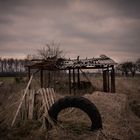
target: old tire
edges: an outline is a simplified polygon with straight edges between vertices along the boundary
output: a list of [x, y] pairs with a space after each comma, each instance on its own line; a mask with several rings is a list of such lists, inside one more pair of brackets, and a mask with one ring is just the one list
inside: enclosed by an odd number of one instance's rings
[[66, 108], [73, 107], [78, 108], [85, 112], [89, 117], [92, 123], [91, 128], [91, 130], [96, 130], [102, 128], [102, 123], [101, 116], [98, 110], [94, 104], [87, 99], [83, 97], [69, 96], [67, 97], [63, 97], [65, 98], [60, 99], [52, 105], [48, 112], [49, 114], [49, 115], [54, 122], [57, 123], [57, 117], [60, 111]]

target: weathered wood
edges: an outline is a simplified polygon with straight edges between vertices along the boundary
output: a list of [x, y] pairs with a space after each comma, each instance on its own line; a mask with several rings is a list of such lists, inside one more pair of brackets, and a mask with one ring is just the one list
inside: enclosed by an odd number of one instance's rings
[[33, 74], [32, 74], [26, 88], [23, 96], [17, 110], [11, 125], [12, 127], [14, 124], [16, 119], [22, 105], [22, 103], [26, 95], [31, 82], [33, 77]]
[[25, 94], [24, 102], [23, 106], [24, 104], [24, 120], [27, 120], [28, 118], [28, 110], [29, 104], [28, 106], [29, 100], [28, 102], [29, 98], [28, 98], [30, 93], [28, 89], [26, 96]]
[[54, 104], [56, 97], [55, 98], [55, 93], [53, 88], [49, 89], [51, 90], [52, 98], [52, 103]]
[[107, 92], [107, 71], [105, 70], [103, 70], [103, 91], [106, 92]]
[[53, 73], [53, 77], [54, 85], [53, 87], [55, 90], [56, 86], [56, 71], [54, 71]]
[[51, 79], [51, 73], [52, 72], [48, 71], [48, 83], [47, 87], [50, 87]]
[[41, 87], [42, 89], [44, 84], [43, 81], [43, 69], [41, 69], [40, 72], [40, 81]]
[[40, 89], [40, 91], [42, 98], [44, 109], [45, 109], [45, 113], [49, 114], [48, 113], [48, 109], [46, 105], [45, 97], [42, 89]]
[[28, 119], [33, 119], [33, 116], [34, 106], [35, 92], [33, 89], [32, 91], [30, 91], [29, 101], [29, 105], [28, 109], [29, 107], [28, 112]]
[[80, 89], [80, 71], [78, 67], [77, 72], [77, 77], [78, 89]]
[[50, 107], [53, 105], [54, 101], [53, 93], [52, 92], [52, 88], [50, 88], [49, 91], [50, 98], [51, 102]]
[[75, 95], [76, 90], [76, 86], [75, 77], [75, 69], [73, 67], [73, 91]]
[[51, 103], [50, 94], [49, 89], [51, 88], [46, 88], [46, 94], [49, 107], [50, 109]]
[[[28, 77], [30, 81], [31, 74], [31, 70], [29, 66], [28, 69]], [[30, 90], [31, 86], [31, 84], [29, 87]]]
[[114, 93], [116, 92], [115, 85], [115, 71], [114, 66], [112, 66], [111, 75], [111, 92]]
[[109, 67], [107, 69], [107, 92], [110, 92], [110, 78]]
[[50, 106], [50, 104], [49, 101], [50, 103], [49, 99], [47, 91], [48, 92], [46, 89], [43, 89], [44, 93], [45, 101], [48, 109], [49, 111]]
[[[21, 119], [24, 120], [25, 118], [25, 101], [24, 99], [20, 110], [21, 115]], [[26, 90], [22, 90], [21, 93], [23, 95], [25, 91]]]
[[80, 70], [86, 79], [90, 82], [93, 89], [94, 89], [94, 86], [88, 77], [85, 72], [80, 69]]
[[71, 95], [71, 69], [69, 67], [69, 92]]
[[[52, 126], [55, 126], [52, 120], [51, 120], [51, 118], [49, 117], [48, 110], [47, 106], [50, 107], [48, 103], [50, 102], [47, 99], [49, 99], [49, 98], [47, 98], [45, 91], [46, 91], [44, 88], [43, 89], [40, 89], [40, 92], [42, 96], [42, 100], [43, 100], [43, 105], [45, 109], [45, 114], [44, 114], [42, 119], [44, 120], [42, 121], [42, 127], [43, 127], [43, 129], [46, 129], [46, 118], [47, 118], [49, 124], [50, 123]], [[49, 95], [49, 94], [48, 94]], [[49, 96], [48, 97], [49, 97]]]

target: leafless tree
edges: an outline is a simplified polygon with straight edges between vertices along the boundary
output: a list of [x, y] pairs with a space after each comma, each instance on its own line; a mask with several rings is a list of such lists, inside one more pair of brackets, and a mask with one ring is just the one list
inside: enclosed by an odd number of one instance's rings
[[38, 57], [42, 59], [47, 60], [49, 58], [54, 58], [58, 59], [59, 58], [63, 58], [65, 55], [63, 50], [60, 50], [59, 45], [60, 47], [60, 43], [56, 43], [53, 41], [54, 42], [47, 43], [45, 47], [41, 49], [38, 50]]

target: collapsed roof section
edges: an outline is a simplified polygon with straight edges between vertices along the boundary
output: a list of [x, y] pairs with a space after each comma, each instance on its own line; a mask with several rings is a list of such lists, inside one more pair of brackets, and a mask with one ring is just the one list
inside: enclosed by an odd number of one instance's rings
[[30, 67], [32, 69], [37, 69], [54, 70], [64, 70], [76, 68], [90, 69], [103, 68], [112, 66], [118, 63], [115, 62], [115, 61], [108, 57], [104, 55], [99, 56], [101, 57], [96, 58], [92, 58], [88, 59], [89, 58], [83, 59], [79, 59], [79, 57], [76, 58], [78, 59], [67, 59], [57, 58], [59, 59], [53, 58], [48, 58], [47, 60], [43, 60], [37, 59], [32, 60], [32, 63], [26, 67]]

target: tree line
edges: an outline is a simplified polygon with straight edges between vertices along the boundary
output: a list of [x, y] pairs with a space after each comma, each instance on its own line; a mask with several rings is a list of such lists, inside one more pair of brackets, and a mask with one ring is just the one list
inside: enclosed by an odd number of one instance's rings
[[[25, 65], [28, 65], [30, 61], [28, 60], [30, 59], [22, 59], [6, 58], [0, 58], [0, 76], [15, 76], [15, 74], [22, 74], [26, 73], [26, 70]], [[135, 62], [129, 61], [118, 64], [118, 67], [117, 65], [116, 70], [120, 72], [122, 76], [130, 76], [134, 77], [136, 73], [137, 72], [135, 71], [140, 72], [140, 58]]]
[[18, 74], [23, 73], [27, 72], [26, 71], [25, 65], [27, 65], [29, 61], [26, 59], [21, 59], [7, 58], [0, 58], [0, 74], [1, 76], [14, 75], [16, 73], [20, 73]]

